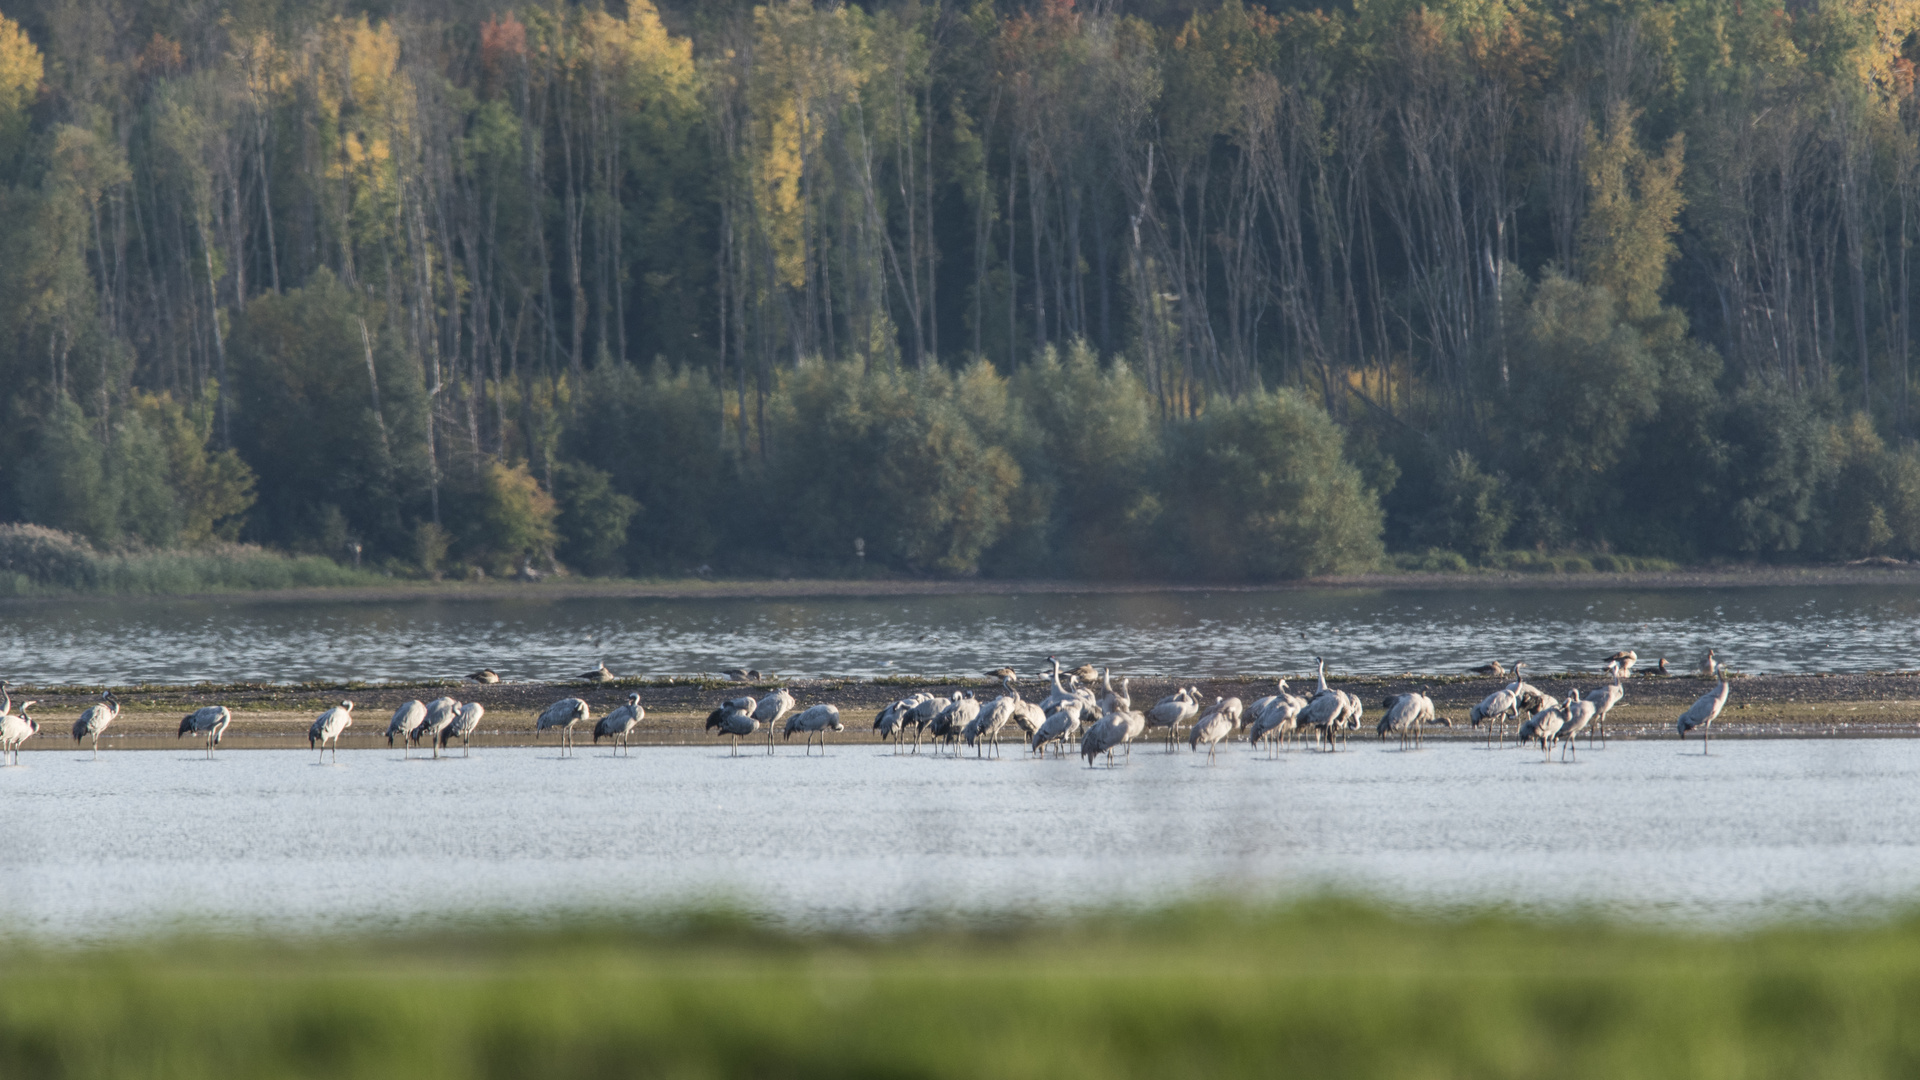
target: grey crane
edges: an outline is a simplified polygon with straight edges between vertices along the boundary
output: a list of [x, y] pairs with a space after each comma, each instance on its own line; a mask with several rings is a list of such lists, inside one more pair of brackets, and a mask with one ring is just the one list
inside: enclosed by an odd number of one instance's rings
[[917, 753], [923, 733], [936, 716], [952, 704], [953, 698], [928, 694], [925, 699], [907, 710], [902, 725], [902, 739], [906, 723], [911, 723], [915, 729], [915, 741], [912, 752]]
[[1566, 719], [1559, 700], [1549, 695], [1543, 695], [1541, 707], [1532, 713], [1527, 721], [1522, 724], [1516, 735], [1516, 743], [1538, 741], [1545, 753], [1550, 741], [1556, 738]]
[[17, 714], [12, 711], [10, 696], [2, 707], [6, 710], [0, 713], [0, 763], [4, 763], [9, 753], [15, 767], [20, 764], [19, 755], [22, 744], [39, 731], [39, 725], [29, 715], [30, 709], [38, 704], [38, 700], [29, 700], [21, 703]]
[[1383, 740], [1390, 733], [1397, 737], [1403, 750], [1410, 741], [1417, 747], [1420, 743], [1422, 726], [1435, 721], [1435, 708], [1431, 698], [1420, 691], [1385, 698], [1382, 703], [1385, 712], [1376, 730]]
[[1597, 733], [1604, 746], [1605, 723], [1612, 708], [1622, 700], [1624, 695], [1624, 688], [1621, 675], [1616, 674], [1613, 680], [1605, 686], [1588, 691], [1584, 696], [1585, 700], [1593, 703], [1597, 710], [1591, 727], [1588, 731], [1591, 746]]
[[825, 737], [828, 732], [844, 731], [839, 709], [831, 704], [818, 704], [795, 714], [787, 720], [783, 739], [789, 739], [797, 731], [806, 735], [806, 753], [810, 755], [813, 738], [819, 737], [823, 755], [825, 755]]
[[770, 729], [788, 714], [796, 708], [797, 701], [786, 688], [782, 687], [759, 699], [751, 711], [752, 717]]
[[573, 730], [576, 724], [591, 721], [591, 709], [585, 701], [576, 697], [569, 697], [556, 702], [547, 707], [536, 719], [536, 738], [548, 729], [559, 729], [561, 757], [571, 756], [573, 741]]
[[[753, 699], [735, 699], [724, 704], [709, 714], [705, 725], [707, 730], [717, 730], [719, 734], [732, 737], [731, 756], [738, 756], [739, 738], [752, 735], [762, 726], [752, 717], [750, 707], [740, 707], [739, 701]], [[769, 729], [768, 754], [772, 754], [771, 733]]]
[[1128, 745], [1145, 729], [1146, 719], [1143, 713], [1124, 708], [1109, 711], [1087, 729], [1081, 740], [1079, 753], [1086, 759], [1089, 769], [1094, 766], [1095, 759], [1104, 754], [1110, 768], [1112, 764], [1113, 749]]
[[[1226, 700], [1217, 695], [1213, 706], [1201, 713], [1191, 726], [1188, 739], [1191, 750], [1196, 751], [1199, 744], [1203, 742], [1209, 746], [1209, 764], [1214, 764], [1217, 745], [1237, 727], [1238, 712], [1226, 708]], [[1238, 699], [1232, 701], [1237, 705]]]
[[460, 702], [448, 696], [443, 696], [428, 703], [422, 723], [414, 729], [413, 735], [416, 741], [428, 741], [434, 757], [438, 757], [443, 734], [453, 722], [460, 709]]
[[395, 709], [386, 732], [386, 738], [390, 747], [398, 740], [403, 750], [403, 757], [407, 755], [411, 743], [417, 739], [416, 732], [426, 718], [427, 710], [426, 704], [416, 699], [404, 702]]
[[1249, 745], [1260, 745], [1264, 740], [1271, 753], [1287, 734], [1297, 729], [1300, 714], [1310, 702], [1285, 691], [1285, 681], [1281, 679], [1281, 692], [1273, 696], [1266, 705], [1251, 713], [1252, 719], [1249, 725]]
[[1200, 707], [1197, 687], [1178, 688], [1175, 693], [1164, 698], [1145, 713], [1148, 730], [1164, 727], [1167, 731], [1167, 752], [1172, 752], [1178, 731], [1188, 726], [1199, 714]]
[[354, 703], [350, 700], [343, 700], [338, 705], [323, 712], [310, 727], [308, 735], [311, 749], [317, 747], [323, 760], [329, 743], [332, 744], [335, 764], [337, 760], [338, 741], [344, 730], [351, 726]]
[[1677, 730], [1683, 740], [1689, 731], [1697, 727], [1701, 729], [1703, 742], [1703, 754], [1710, 753], [1710, 726], [1722, 711], [1729, 695], [1730, 683], [1723, 677], [1715, 690], [1698, 698], [1677, 720]]
[[179, 726], [177, 737], [183, 737], [190, 732], [204, 737], [206, 757], [213, 758], [216, 747], [222, 740], [225, 731], [232, 721], [231, 711], [224, 705], [215, 705], [202, 707], [184, 716]]
[[88, 707], [73, 724], [72, 733], [76, 743], [90, 739], [92, 744], [92, 757], [97, 758], [98, 742], [101, 735], [116, 718], [120, 709], [119, 703], [110, 690], [101, 694], [100, 702]]
[[1130, 678], [1124, 677], [1118, 692], [1113, 689], [1109, 673], [1103, 673], [1103, 684], [1105, 692], [1096, 702], [1097, 708], [1103, 713], [1119, 709], [1131, 709], [1130, 690]]
[[611, 739], [617, 754], [624, 754], [628, 749], [631, 733], [644, 718], [645, 711], [641, 704], [641, 695], [637, 691], [629, 693], [625, 703], [606, 713], [595, 726], [593, 738], [596, 745], [603, 737]]
[[1507, 719], [1514, 714], [1518, 706], [1518, 694], [1515, 684], [1510, 684], [1489, 695], [1469, 710], [1470, 725], [1476, 727], [1485, 721], [1488, 725], [1488, 746], [1492, 747], [1496, 728], [1504, 742], [1504, 725]]
[[1029, 749], [1044, 754], [1046, 747], [1051, 744], [1066, 745], [1080, 726], [1082, 713], [1087, 707], [1085, 700], [1074, 696], [1062, 702], [1053, 711], [1046, 713], [1044, 718], [1029, 740]]
[[1558, 734], [1562, 747], [1563, 762], [1576, 753], [1575, 741], [1580, 733], [1587, 730], [1599, 714], [1599, 705], [1588, 697], [1582, 697], [1576, 690], [1563, 707], [1564, 723]]
[[488, 685], [500, 683], [500, 676], [492, 668], [485, 668], [478, 671], [468, 674], [466, 678], [477, 683]]
[[1008, 692], [984, 705], [973, 719], [961, 732], [966, 744], [976, 749], [976, 757], [982, 756], [981, 740], [990, 742], [994, 751], [994, 755], [998, 757], [998, 740], [1001, 731], [1014, 716], [1017, 704], [1023, 703], [1016, 690], [1009, 688]]
[[970, 689], [954, 697], [948, 707], [938, 712], [929, 723], [928, 732], [937, 745], [940, 740], [945, 740], [951, 751], [955, 742], [974, 721], [982, 708], [982, 704]]
[[460, 738], [463, 744], [463, 757], [470, 757], [470, 741], [485, 713], [484, 707], [478, 702], [463, 703], [452, 721], [440, 734], [439, 745], [443, 748], [449, 745], [453, 738]]
[[872, 728], [880, 739], [898, 742], [904, 736], [904, 728], [911, 710], [932, 696], [923, 692], [916, 693], [887, 704], [876, 715]]

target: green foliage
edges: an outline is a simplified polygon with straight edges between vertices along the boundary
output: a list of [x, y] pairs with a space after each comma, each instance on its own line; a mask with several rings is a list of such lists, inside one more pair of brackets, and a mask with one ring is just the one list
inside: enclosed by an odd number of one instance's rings
[[844, 565], [854, 562], [855, 539], [863, 540], [867, 558], [914, 571], [961, 575], [976, 571], [981, 554], [996, 541], [1010, 522], [1009, 501], [1021, 482], [1020, 468], [1009, 451], [984, 439], [980, 428], [997, 424], [1009, 406], [1004, 382], [987, 368], [976, 368], [958, 380], [938, 369], [912, 374], [884, 364], [809, 362], [790, 374], [770, 433], [775, 450], [768, 464], [768, 522], [794, 555]]
[[1823, 487], [1827, 524], [1826, 549], [1831, 555], [1845, 559], [1885, 554], [1910, 559], [1920, 554], [1920, 451], [1909, 445], [1896, 451], [1887, 447], [1865, 415], [1856, 413], [1832, 430], [1829, 454], [1835, 474], [1832, 483]]
[[[337, 541], [355, 537], [374, 555], [408, 556], [412, 545], [411, 517], [420, 516], [429, 493], [424, 433], [426, 401], [421, 371], [383, 329], [382, 312], [324, 271], [305, 287], [256, 300], [235, 323], [228, 351], [237, 376], [232, 421], [235, 446], [259, 478], [260, 500], [247, 529], [248, 536], [296, 549], [338, 556]], [[332, 536], [329, 507], [344, 520], [347, 536]]]
[[1382, 559], [1381, 517], [1377, 501], [1363, 486], [1358, 471], [1342, 456], [1342, 435], [1324, 411], [1292, 391], [1254, 392], [1235, 402], [1213, 404], [1199, 418], [1178, 425], [1170, 432], [1163, 499], [1168, 568], [1179, 576], [1266, 580], [1371, 569]]
[[566, 463], [555, 469], [555, 497], [559, 508], [556, 525], [561, 541], [556, 554], [566, 563], [593, 575], [610, 576], [620, 573], [624, 567], [622, 552], [627, 542], [628, 524], [641, 507], [637, 501], [612, 489], [609, 474], [586, 464]]
[[[433, 929], [373, 938], [173, 940], [66, 949], [9, 948], [0, 975], [0, 1072], [51, 1080], [75, 1077], [351, 1075], [366, 1078], [713, 1076], [1124, 1077], [1209, 1076], [1691, 1078], [1907, 1075], [1920, 1057], [1910, 1031], [1920, 930], [1912, 916], [1852, 925], [1704, 932], [1645, 929], [1593, 919], [1531, 919], [1475, 911], [1422, 920], [1350, 903], [1321, 901], [1266, 908], [1213, 904], [873, 936], [782, 934], [726, 909], [629, 919], [583, 916], [570, 928]], [[900, 1003], [965, 1000], [973, 1023]]]
[[1527, 419], [1514, 442], [1509, 464], [1531, 487], [1546, 519], [1531, 523], [1542, 538], [1552, 541], [1574, 535], [1604, 535], [1604, 521], [1623, 505], [1625, 493], [1617, 470], [1638, 428], [1657, 413], [1660, 368], [1638, 330], [1622, 318], [1616, 298], [1603, 287], [1583, 285], [1551, 273], [1538, 286], [1527, 309], [1515, 350], [1527, 358], [1514, 369], [1514, 405]]
[[1121, 361], [1105, 365], [1084, 341], [1073, 343], [1064, 360], [1051, 348], [1016, 373], [1011, 382], [1024, 427], [1018, 456], [1030, 495], [1016, 528], [1032, 533], [1030, 568], [1075, 577], [1134, 577], [1146, 568], [1142, 539], [1151, 534], [1159, 504], [1150, 484], [1161, 454], [1148, 394], [1130, 369]]
[[630, 571], [684, 573], [712, 559], [723, 544], [736, 538], [727, 528], [742, 498], [722, 416], [722, 392], [704, 372], [672, 370], [662, 363], [645, 372], [625, 365], [601, 365], [582, 382], [577, 413], [565, 432], [564, 451], [569, 457], [608, 474], [614, 490], [639, 504], [628, 526], [623, 560]]
[[342, 566], [333, 560], [314, 556], [293, 557], [251, 546], [218, 542], [194, 550], [99, 552], [77, 536], [36, 525], [0, 525], [0, 595], [27, 596], [74, 592], [116, 595], [167, 594], [370, 584], [383, 579]]
[[1505, 478], [1484, 473], [1468, 451], [1460, 450], [1448, 459], [1438, 480], [1437, 509], [1425, 532], [1432, 541], [1446, 548], [1469, 555], [1484, 564], [1503, 546], [1514, 519], [1513, 507], [1503, 490]]
[[559, 511], [555, 499], [544, 490], [524, 465], [509, 467], [494, 461], [483, 467], [461, 543], [462, 557], [484, 566], [496, 575], [513, 572], [525, 561], [552, 555], [558, 536], [555, 523]]

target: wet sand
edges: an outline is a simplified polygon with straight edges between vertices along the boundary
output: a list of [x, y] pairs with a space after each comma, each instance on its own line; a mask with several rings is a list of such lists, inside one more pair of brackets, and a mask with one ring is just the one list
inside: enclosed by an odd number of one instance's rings
[[[726, 698], [768, 692], [775, 684], [623, 680], [595, 686], [543, 683], [464, 684], [145, 687], [118, 689], [123, 711], [101, 742], [103, 749], [191, 748], [197, 742], [176, 735], [182, 715], [205, 704], [226, 704], [235, 714], [221, 749], [305, 747], [307, 728], [321, 711], [344, 698], [355, 701], [355, 723], [342, 738], [342, 747], [385, 746], [384, 732], [394, 708], [408, 699], [430, 700], [443, 694], [486, 706], [475, 747], [555, 743], [554, 734], [535, 740], [532, 720], [547, 704], [572, 695], [587, 700], [596, 719], [638, 689], [648, 714], [632, 740], [637, 745], [680, 745], [713, 742], [703, 725], [708, 712]], [[1759, 675], [1734, 678], [1728, 705], [1712, 731], [1716, 738], [1891, 737], [1920, 735], [1920, 672], [1852, 675]], [[1420, 688], [1434, 698], [1439, 715], [1459, 725], [1429, 729], [1429, 737], [1449, 741], [1486, 737], [1466, 725], [1467, 710], [1502, 683], [1491, 678], [1401, 676], [1330, 678], [1329, 683], [1360, 696], [1368, 708], [1355, 744], [1372, 739], [1385, 696]], [[969, 687], [984, 699], [1000, 693], [996, 682], [916, 681], [909, 676], [881, 680], [806, 680], [788, 684], [801, 705], [836, 703], [847, 729], [833, 741], [871, 742], [873, 715], [887, 703], [922, 688], [943, 696]], [[1674, 738], [1674, 720], [1713, 683], [1693, 676], [1635, 676], [1607, 725], [1611, 738]], [[71, 724], [102, 688], [15, 687], [13, 701], [40, 700], [33, 713], [42, 730], [24, 746], [27, 751], [72, 750]], [[1205, 697], [1238, 696], [1247, 702], [1274, 691], [1271, 679], [1192, 679]], [[1554, 696], [1599, 687], [1605, 680], [1596, 674], [1531, 675], [1529, 681]], [[1156, 678], [1130, 682], [1135, 707], [1144, 707], [1173, 691], [1178, 682]], [[591, 744], [591, 726], [581, 726], [575, 741]], [[1312, 689], [1309, 677], [1289, 683], [1294, 692]], [[1044, 693], [1045, 684], [1026, 684], [1029, 699]]]

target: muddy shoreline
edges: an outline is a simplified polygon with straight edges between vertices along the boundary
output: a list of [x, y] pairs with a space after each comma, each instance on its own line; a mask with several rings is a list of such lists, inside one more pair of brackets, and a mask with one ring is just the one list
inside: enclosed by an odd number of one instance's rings
[[562, 577], [533, 582], [502, 581], [462, 582], [397, 581], [388, 585], [124, 596], [70, 593], [0, 598], [0, 606], [105, 601], [121, 604], [189, 600], [244, 602], [399, 602], [414, 601], [622, 599], [696, 600], [705, 599], [777, 600], [781, 599], [994, 595], [1284, 592], [1322, 590], [1437, 589], [1695, 589], [1800, 586], [1920, 586], [1920, 565], [1869, 566], [1752, 566], [1637, 572], [1535, 573], [1512, 571], [1479, 571], [1459, 573], [1383, 572], [1265, 583], [1121, 582], [1027, 579], [709, 579], [609, 580]]
[[[225, 704], [235, 715], [222, 749], [306, 747], [305, 729], [319, 712], [345, 698], [356, 702], [356, 722], [341, 740], [343, 748], [385, 746], [384, 732], [393, 709], [408, 699], [430, 700], [442, 695], [481, 703], [487, 711], [474, 746], [538, 745], [531, 726], [540, 709], [565, 696], [582, 697], [597, 717], [638, 690], [648, 714], [634, 740], [637, 745], [711, 744], [702, 724], [708, 711], [728, 697], [769, 692], [775, 685], [688, 680], [622, 680], [600, 685], [510, 681], [492, 686], [456, 683], [255, 685], [115, 688], [124, 710], [102, 741], [102, 748], [187, 748], [194, 740], [175, 737], [181, 716], [206, 704]], [[1920, 737], [1920, 671], [1872, 674], [1742, 676], [1734, 678], [1729, 703], [1714, 729], [1715, 738]], [[823, 702], [840, 706], [847, 729], [835, 742], [871, 743], [873, 715], [887, 703], [921, 688], [943, 696], [967, 688], [984, 697], [999, 693], [997, 682], [925, 679], [902, 676], [879, 680], [797, 680], [787, 684], [803, 707]], [[1465, 724], [1468, 708], [1500, 685], [1494, 678], [1401, 675], [1330, 678], [1329, 683], [1359, 695], [1368, 707], [1358, 746], [1370, 741], [1385, 696], [1418, 689], [1434, 698], [1439, 714], [1459, 725], [1431, 729], [1430, 736], [1441, 741], [1485, 738]], [[1608, 726], [1611, 738], [1674, 738], [1674, 718], [1713, 684], [1692, 676], [1635, 676]], [[102, 687], [14, 687], [13, 701], [39, 700], [32, 712], [42, 730], [24, 746], [27, 751], [71, 750], [70, 725]], [[1180, 685], [1197, 685], [1204, 696], [1238, 696], [1247, 702], [1274, 691], [1271, 679], [1234, 678], [1174, 680], [1156, 677], [1130, 680], [1135, 704], [1154, 702]], [[1596, 673], [1532, 675], [1530, 681], [1551, 695], [1589, 689], [1604, 682]], [[1045, 683], [1028, 680], [1027, 697], [1044, 693]], [[1291, 680], [1292, 689], [1312, 688], [1310, 676]], [[590, 727], [577, 738], [590, 744]]]

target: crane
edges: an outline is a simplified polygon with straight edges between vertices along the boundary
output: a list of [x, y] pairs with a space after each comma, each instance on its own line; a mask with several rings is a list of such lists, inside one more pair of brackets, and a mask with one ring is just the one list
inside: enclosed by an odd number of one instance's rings
[[336, 706], [325, 711], [314, 721], [309, 730], [310, 748], [318, 747], [323, 760], [328, 744], [332, 744], [336, 765], [339, 736], [352, 724], [351, 714], [355, 704], [350, 700], [343, 700]]
[[589, 705], [578, 697], [569, 697], [556, 702], [546, 708], [536, 719], [536, 737], [548, 729], [558, 729], [560, 733], [561, 757], [571, 756], [573, 729], [576, 724], [591, 720], [591, 711]]
[[76, 743], [89, 739], [92, 743], [92, 757], [97, 758], [98, 742], [101, 735], [116, 718], [120, 710], [119, 702], [110, 691], [103, 691], [100, 702], [88, 707], [74, 723], [72, 733]]
[[395, 709], [386, 732], [386, 737], [390, 747], [398, 740], [403, 750], [403, 757], [406, 756], [410, 743], [418, 738], [415, 733], [427, 716], [427, 705], [416, 699], [404, 702]]
[[593, 738], [596, 745], [603, 737], [611, 739], [618, 753], [624, 754], [628, 747], [631, 733], [645, 716], [645, 711], [641, 704], [641, 695], [636, 691], [629, 693], [625, 703], [606, 713], [595, 726]]
[[213, 758], [215, 748], [222, 740], [224, 732], [232, 721], [231, 711], [223, 704], [203, 707], [184, 716], [178, 730], [177, 737], [183, 737], [190, 732], [203, 736], [205, 740], [206, 757]]
[[438, 743], [443, 748], [450, 744], [452, 738], [461, 738], [463, 745], [463, 757], [470, 757], [470, 741], [485, 713], [484, 707], [479, 702], [467, 702], [462, 705], [450, 724], [442, 732]]
[[1677, 720], [1677, 730], [1683, 740], [1689, 731], [1697, 727], [1702, 730], [1703, 754], [1710, 753], [1710, 726], [1722, 711], [1729, 695], [1730, 683], [1723, 676], [1715, 690], [1698, 698]]
[[806, 753], [810, 755], [813, 739], [818, 736], [825, 756], [825, 735], [830, 731], [835, 732], [844, 731], [838, 707], [830, 704], [818, 704], [793, 715], [787, 721], [783, 738], [788, 740], [796, 730], [805, 734], [807, 745]]

